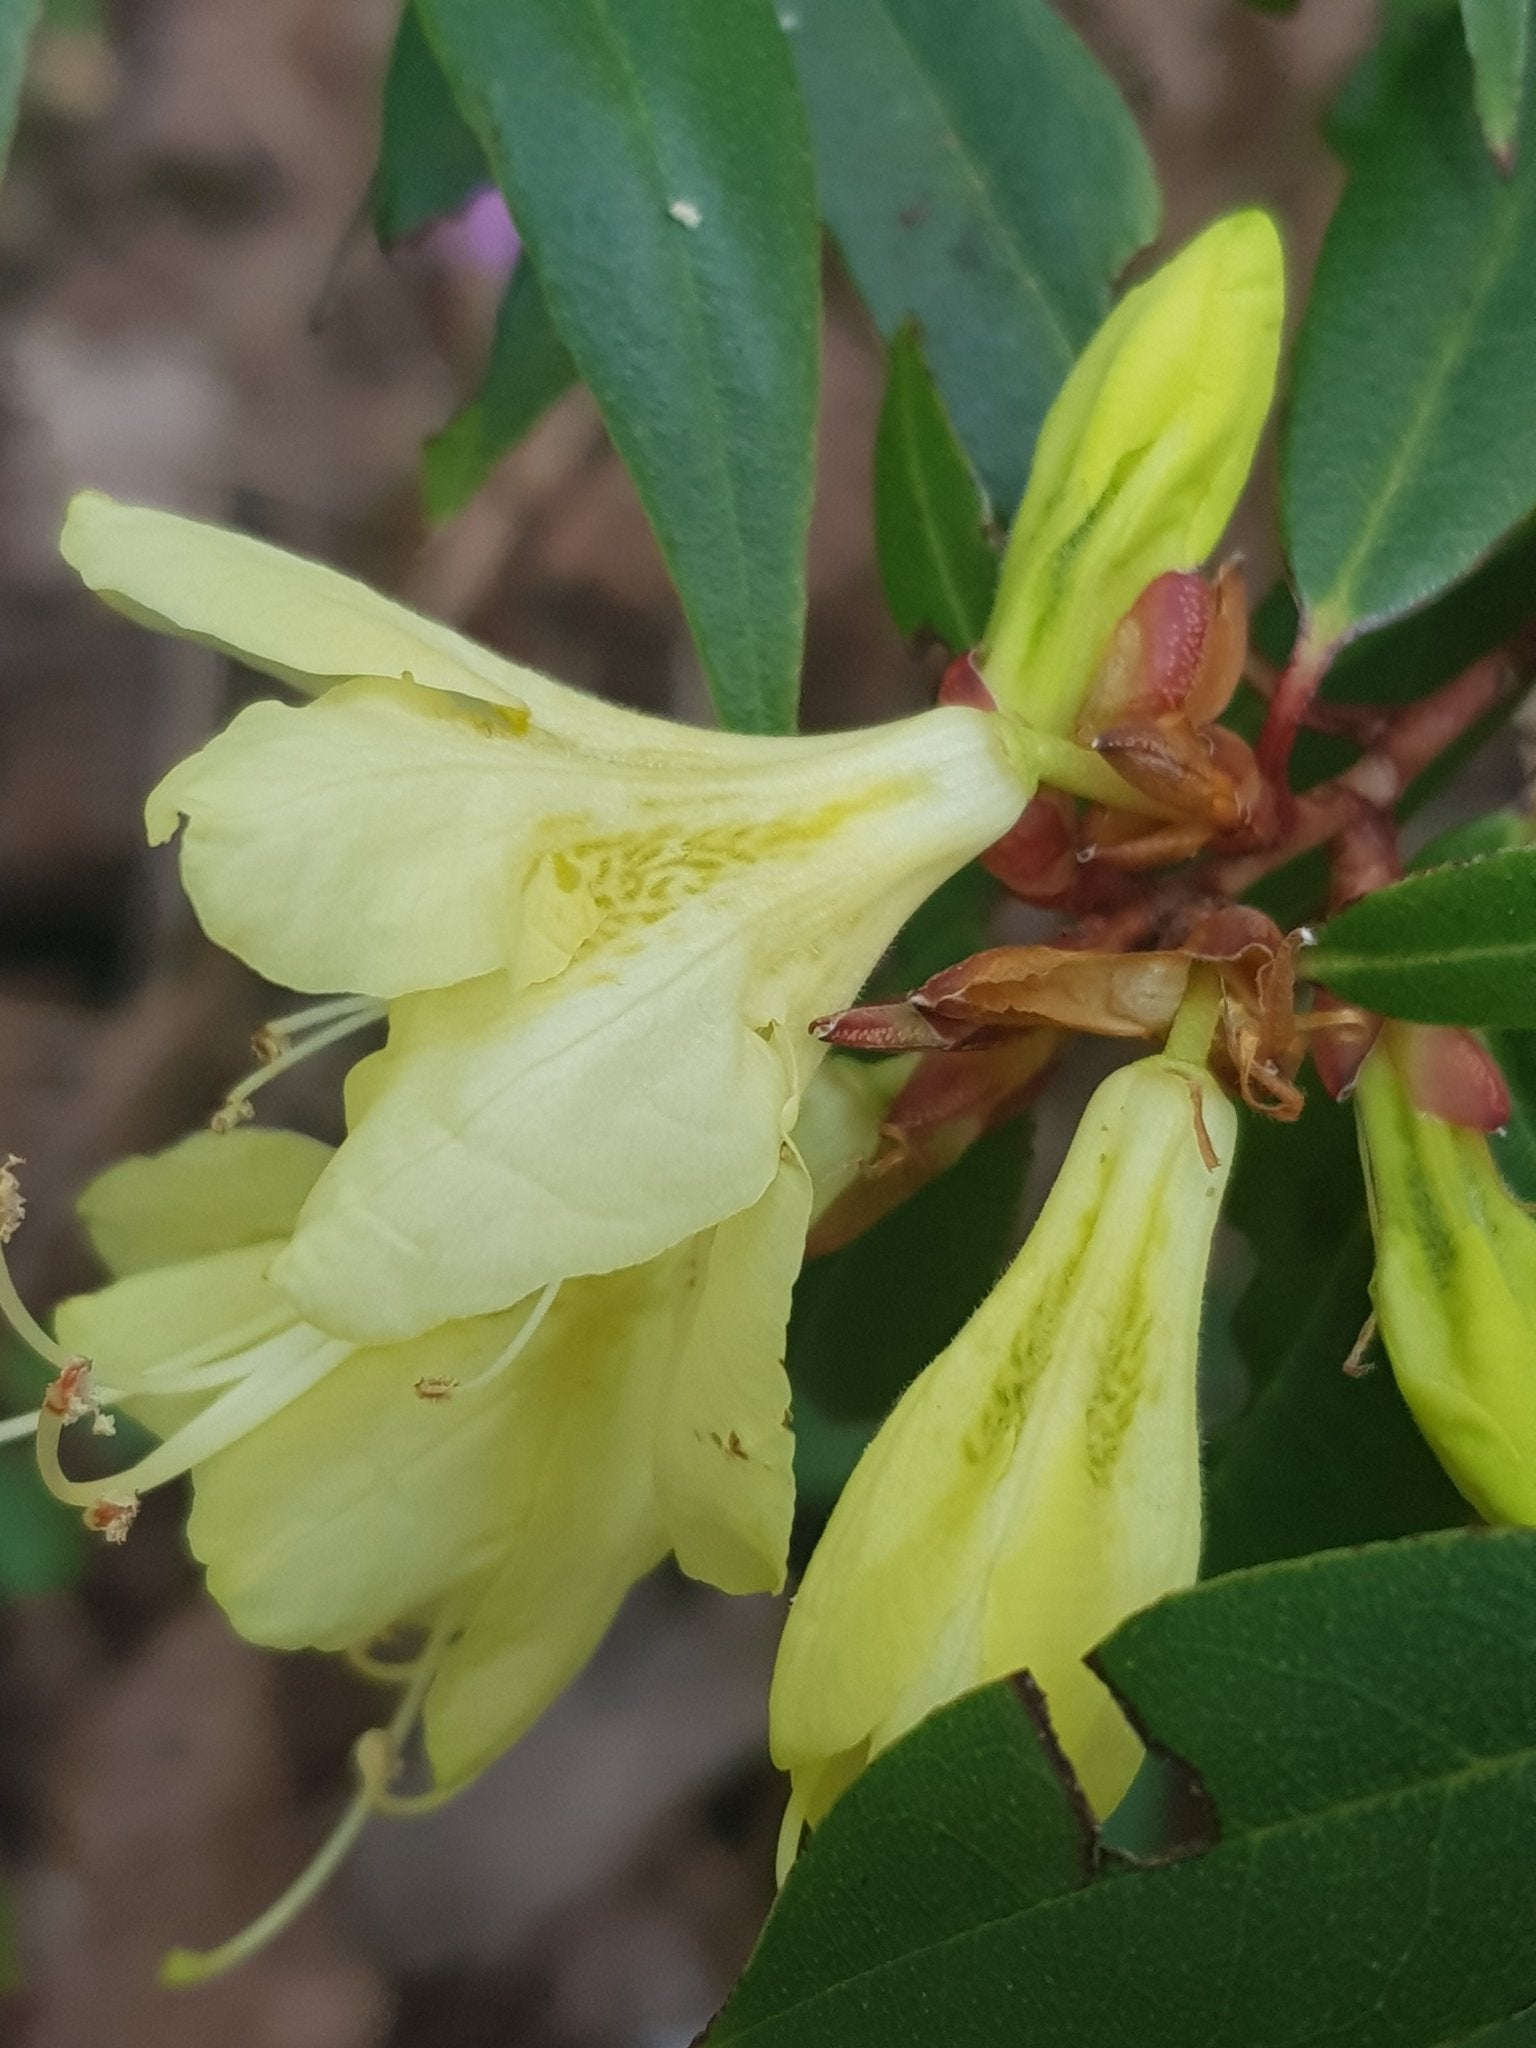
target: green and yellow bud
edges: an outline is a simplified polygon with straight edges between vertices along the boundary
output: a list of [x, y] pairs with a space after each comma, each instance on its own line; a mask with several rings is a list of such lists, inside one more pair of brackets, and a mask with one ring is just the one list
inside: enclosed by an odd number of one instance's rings
[[1166, 571], [1195, 569], [1218, 544], [1246, 480], [1274, 390], [1284, 305], [1283, 256], [1270, 216], [1251, 209], [1219, 219], [1120, 301], [1078, 360], [1042, 425], [1026, 493], [1013, 525], [980, 665], [997, 702], [1042, 732], [1068, 735], [1118, 621], [1152, 581]]
[[1379, 1325], [1398, 1385], [1428, 1443], [1465, 1498], [1488, 1520], [1536, 1526], [1536, 1220], [1509, 1192], [1498, 1175], [1486, 1136], [1415, 1107], [1405, 1076], [1413, 1039], [1403, 1027], [1388, 1024], [1361, 1070], [1354, 1097], [1377, 1252], [1372, 1291]]
[[1208, 1252], [1235, 1141], [1235, 1111], [1202, 1066], [1164, 1054], [1118, 1070], [1095, 1093], [1041, 1216], [1011, 1268], [954, 1342], [908, 1389], [857, 1467], [814, 1554], [787, 1623], [772, 1689], [774, 1758], [794, 1779], [790, 1823], [816, 1822], [865, 1763], [942, 1703], [1005, 1674], [1028, 1668], [1045, 1693], [1059, 1740], [1100, 1813], [1119, 1801], [1140, 1759], [1138, 1740], [1083, 1657], [1127, 1615], [1195, 1577], [1201, 1544], [1201, 1486], [1196, 1414], [1196, 1355]]

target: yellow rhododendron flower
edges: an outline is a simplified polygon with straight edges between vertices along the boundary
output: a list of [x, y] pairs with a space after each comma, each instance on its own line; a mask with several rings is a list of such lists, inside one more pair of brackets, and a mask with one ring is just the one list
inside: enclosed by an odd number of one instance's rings
[[[141, 1492], [190, 1469], [194, 1490], [188, 1537], [213, 1594], [245, 1637], [274, 1647], [362, 1651], [403, 1623], [425, 1636], [421, 1719], [438, 1794], [452, 1791], [515, 1741], [586, 1660], [630, 1585], [671, 1550], [688, 1572], [736, 1592], [774, 1586], [782, 1578], [791, 1480], [782, 1343], [790, 1286], [801, 1256], [811, 1189], [793, 1154], [755, 1205], [639, 1266], [572, 1282], [531, 1305], [446, 1325], [396, 1345], [361, 1346], [306, 1324], [270, 1277], [288, 1230], [331, 1156], [328, 1147], [283, 1131], [198, 1134], [163, 1155], [121, 1162], [87, 1190], [81, 1212], [116, 1281], [59, 1308], [59, 1345], [93, 1363], [63, 1376], [65, 1398], [46, 1405], [39, 1449], [50, 1484], [111, 1534], [123, 1532]], [[163, 1439], [136, 1465], [112, 1479], [64, 1480], [58, 1440], [72, 1412], [114, 1403]]]
[[1120, 301], [1072, 369], [1041, 430], [1024, 500], [1014, 521], [992, 618], [984, 639], [982, 667], [996, 699], [1043, 732], [1068, 733], [1116, 624], [1155, 577], [1199, 566], [1220, 540], [1242, 488], [1273, 397], [1284, 309], [1284, 256], [1270, 216], [1250, 209], [1219, 219]]
[[898, 927], [937, 884], [1011, 826], [1033, 788], [1009, 763], [1001, 719], [950, 707], [867, 732], [776, 740], [687, 729], [598, 702], [503, 661], [331, 571], [226, 532], [86, 494], [74, 504], [62, 545], [87, 582], [128, 609], [323, 694], [304, 707], [258, 702], [164, 781], [149, 800], [151, 836], [181, 835], [185, 883], [207, 932], [275, 982], [316, 993], [347, 990], [389, 1005], [389, 1045], [352, 1073], [347, 1141], [315, 1186], [273, 1276], [309, 1317], [337, 1335], [380, 1344], [509, 1306], [560, 1280], [637, 1265], [763, 1198], [821, 1048], [805, 1027], [851, 998]]
[[794, 1782], [785, 1843], [791, 1849], [801, 1821], [816, 1822], [865, 1763], [936, 1707], [981, 1684], [1026, 1667], [1043, 1689], [1060, 1743], [1101, 1814], [1119, 1801], [1139, 1761], [1140, 1745], [1108, 1692], [1081, 1660], [1127, 1615], [1195, 1578], [1201, 1543], [1201, 1486], [1196, 1414], [1196, 1353], [1209, 1247], [1235, 1143], [1235, 1111], [1202, 1066], [1163, 1054], [1117, 1071], [1095, 1092], [1041, 1216], [1009, 1271], [954, 1341], [910, 1386], [861, 1459], [813, 1555], [786, 1626], [771, 1693], [772, 1751]]
[[1411, 1041], [1406, 1028], [1388, 1023], [1361, 1069], [1354, 1097], [1375, 1241], [1376, 1262], [1372, 1290], [1382, 1336], [1399, 1387], [1423, 1434], [1456, 1486], [1482, 1515], [1494, 1521], [1536, 1526], [1536, 1219], [1504, 1187], [1484, 1136], [1415, 1107], [1401, 1072]]
[[[860, 733], [770, 740], [684, 728], [601, 703], [507, 662], [331, 571], [227, 532], [86, 493], [71, 508], [62, 548], [87, 582], [132, 617], [219, 647], [317, 697], [304, 707], [258, 702], [163, 781], [148, 803], [152, 838], [181, 834], [182, 874], [204, 928], [273, 982], [340, 999], [314, 1016], [334, 1036], [387, 1006], [389, 1043], [350, 1076], [347, 1141], [319, 1179], [274, 1267], [274, 1279], [316, 1325], [358, 1342], [389, 1343], [512, 1305], [564, 1280], [640, 1264], [762, 1198], [821, 1050], [805, 1026], [850, 1001], [895, 930], [936, 885], [1010, 827], [1035, 787], [1035, 756], [1014, 721], [955, 706]], [[1273, 227], [1251, 213], [1219, 222], [1120, 305], [1088, 349], [1050, 413], [1005, 572], [993, 653], [1029, 684], [1002, 696], [1046, 729], [1088, 684], [1101, 643], [1146, 580], [1215, 541], [1246, 471], [1272, 379], [1280, 274]], [[1121, 788], [1104, 763], [1083, 755], [1093, 794]], [[1072, 747], [1045, 729], [1058, 776]], [[1084, 643], [1072, 661], [1056, 645], [1064, 631]]]

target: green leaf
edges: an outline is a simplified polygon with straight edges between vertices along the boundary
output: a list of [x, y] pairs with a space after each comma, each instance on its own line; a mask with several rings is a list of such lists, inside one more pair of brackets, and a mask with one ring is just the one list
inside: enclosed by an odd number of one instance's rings
[[791, 1875], [740, 1986], [706, 2038], [713, 2048], [992, 2048], [1004, 2042], [1083, 2048], [1131, 2041], [1149, 2048], [1488, 2048], [1490, 2028], [1526, 2025], [1536, 1994], [1536, 1861], [1528, 1851], [1536, 1809], [1536, 1535], [1443, 1536], [1284, 1564], [1206, 1584], [1131, 1619], [1098, 1655], [1097, 1664], [1161, 1751], [1179, 1760], [1204, 1829], [1183, 1859], [1156, 1866], [1084, 1865], [1082, 1833], [1022, 1693], [999, 1687], [951, 1705], [877, 1760], [834, 1808]]
[[1029, 1154], [1029, 1123], [1021, 1117], [982, 1138], [950, 1168], [853, 1242], [805, 1266], [796, 1285], [788, 1342], [787, 1366], [798, 1397], [802, 1388], [831, 1422], [870, 1420], [886, 1413], [907, 1383], [946, 1346], [993, 1286], [1016, 1239], [1015, 1221]]
[[1508, 168], [1513, 155], [1529, 63], [1531, 35], [1531, 0], [1460, 0], [1464, 31], [1473, 67], [1476, 108], [1487, 144], [1503, 167]]
[[999, 512], [1010, 516], [1022, 493], [1036, 432], [1069, 367], [1107, 309], [1110, 286], [1133, 254], [1155, 236], [1160, 212], [1155, 178], [1134, 122], [1107, 74], [1043, 0], [967, 0], [963, 6], [934, 5], [931, 0], [788, 0], [781, 14], [799, 70], [816, 148], [824, 215], [863, 299], [888, 340], [911, 318], [919, 323], [928, 362], [960, 437]]
[[1284, 524], [1311, 639], [1322, 644], [1420, 605], [1460, 577], [1536, 503], [1536, 262], [1536, 152], [1525, 150], [1511, 177], [1503, 177], [1487, 153], [1473, 113], [1468, 61], [1455, 15], [1425, 18], [1387, 91], [1373, 95], [1352, 136], [1350, 181], [1327, 235], [1298, 346], [1289, 424], [1282, 453]]
[[386, 248], [428, 222], [456, 211], [476, 190], [492, 182], [484, 151], [461, 117], [453, 91], [425, 37], [415, 6], [407, 3], [401, 17], [384, 85], [379, 159], [370, 194], [375, 233]]
[[1317, 941], [1298, 956], [1299, 970], [1349, 999], [1392, 1016], [1430, 1023], [1519, 1027], [1531, 1024], [1536, 993], [1536, 848], [1524, 847], [1412, 876], [1359, 901], [1330, 922]]
[[1536, 1029], [1488, 1033], [1489, 1047], [1500, 1066], [1510, 1091], [1511, 1111], [1506, 1127], [1489, 1140], [1500, 1172], [1513, 1194], [1524, 1203], [1536, 1204]]
[[1424, 845], [1408, 864], [1410, 872], [1418, 872], [1527, 846], [1532, 843], [1532, 821], [1517, 811], [1505, 808], [1449, 828]]
[[909, 637], [928, 631], [957, 654], [979, 645], [986, 626], [999, 573], [999, 558], [988, 537], [989, 508], [928, 371], [915, 327], [909, 323], [899, 330], [891, 346], [886, 391], [878, 428], [875, 453], [875, 516], [877, 556], [888, 605], [900, 632]]
[[39, 13], [39, 0], [0, 0], [0, 173], [4, 169], [18, 112], [29, 41]]
[[537, 269], [552, 319], [636, 483], [679, 590], [723, 722], [738, 730], [785, 731], [794, 723], [802, 635], [819, 353], [819, 261], [813, 172], [795, 78], [769, 0], [417, 0], [425, 29], [467, 121], [486, 151]]
[[524, 257], [514, 273], [500, 307], [486, 375], [479, 391], [426, 446], [423, 465], [423, 485], [429, 515], [436, 520], [451, 516], [476, 493], [503, 455], [526, 433], [545, 410], [572, 385], [576, 374], [570, 355], [553, 327], [534, 266]]
[[1367, 1322], [1373, 1252], [1352, 1112], [1313, 1087], [1301, 1121], [1289, 1126], [1245, 1115], [1228, 1201], [1229, 1219], [1248, 1240], [1254, 1271], [1232, 1317], [1231, 1335], [1249, 1378], [1249, 1400], [1209, 1441], [1204, 1571], [1209, 1576], [1318, 1550], [1463, 1523], [1470, 1513], [1419, 1434], [1377, 1345], [1366, 1354], [1372, 1368], [1359, 1378], [1342, 1371]]

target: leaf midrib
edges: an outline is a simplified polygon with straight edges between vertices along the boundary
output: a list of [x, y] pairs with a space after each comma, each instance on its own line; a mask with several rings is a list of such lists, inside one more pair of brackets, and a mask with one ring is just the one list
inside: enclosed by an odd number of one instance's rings
[[[707, 402], [699, 412], [709, 427], [710, 454], [731, 512], [729, 533], [738, 600], [737, 617], [751, 651], [753, 671], [760, 684], [766, 679], [762, 666], [763, 654], [750, 596], [751, 587], [736, 479], [730, 460], [729, 440], [720, 404], [716, 352], [711, 346], [696, 269], [685, 241], [678, 249], [678, 264], [687, 283], [687, 304], [697, 346], [710, 372]], [[611, 41], [654, 166], [656, 199], [664, 209], [668, 204], [663, 159], [656, 131], [631, 54], [613, 19], [611, 0], [585, 0], [598, 28]]]
[[1465, 340], [1501, 278], [1511, 242], [1516, 240], [1530, 207], [1513, 200], [1506, 209], [1502, 231], [1494, 236], [1487, 259], [1462, 310], [1447, 331], [1443, 348], [1428, 368], [1407, 429], [1385, 471], [1380, 488], [1328, 591], [1309, 609], [1313, 618], [1328, 617], [1330, 634], [1335, 620], [1343, 631], [1367, 622], [1356, 617], [1351, 598], [1361, 569], [1403, 487], [1404, 480], [1437, 415], [1444, 390], [1463, 355]]
[[940, 118], [945, 135], [953, 147], [954, 161], [967, 178], [976, 196], [979, 211], [987, 221], [1005, 257], [1007, 267], [1039, 305], [1058, 348], [1062, 372], [1074, 361], [1079, 350], [1065, 319], [1045, 287], [1042, 277], [1026, 262], [1015, 237], [1011, 223], [995, 195], [993, 183], [985, 166], [971, 151], [946, 95], [923, 63], [916, 39], [896, 20], [886, 0], [871, 0], [907, 61], [911, 71]]
[[954, 623], [959, 627], [962, 638], [969, 638], [968, 608], [958, 572], [958, 550], [952, 551], [937, 513], [916, 422], [917, 407], [911, 390], [902, 393], [900, 409], [909, 483], [929, 542], [929, 552]]
[[1500, 963], [1527, 963], [1536, 957], [1536, 933], [1513, 939], [1432, 951], [1399, 951], [1365, 952], [1334, 949], [1321, 942], [1304, 956], [1307, 979], [1328, 980], [1340, 972], [1395, 973], [1430, 970], [1461, 972], [1469, 967]]

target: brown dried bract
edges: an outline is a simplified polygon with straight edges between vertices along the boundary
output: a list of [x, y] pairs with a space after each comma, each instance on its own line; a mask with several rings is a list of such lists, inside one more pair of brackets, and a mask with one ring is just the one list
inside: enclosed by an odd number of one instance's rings
[[885, 1051], [974, 1049], [994, 1045], [1005, 1035], [1051, 1027], [1119, 1038], [1155, 1039], [1165, 1036], [1178, 1012], [1195, 963], [1215, 965], [1222, 981], [1223, 1001], [1216, 1059], [1250, 1107], [1285, 1121], [1299, 1114], [1303, 1098], [1294, 1083], [1303, 1048], [1295, 1014], [1294, 943], [1257, 910], [1228, 905], [1188, 911], [1172, 942], [1155, 950], [1127, 953], [1044, 945], [992, 948], [939, 973], [903, 1002], [843, 1013], [818, 1022], [817, 1034], [835, 1044]]

